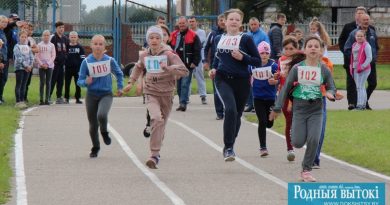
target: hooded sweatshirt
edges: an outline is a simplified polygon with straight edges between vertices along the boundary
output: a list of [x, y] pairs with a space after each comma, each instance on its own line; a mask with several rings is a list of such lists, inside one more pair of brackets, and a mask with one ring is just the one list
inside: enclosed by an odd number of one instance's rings
[[[132, 73], [130, 77], [129, 83], [135, 82], [144, 72], [146, 69], [146, 74], [143, 87], [145, 92], [143, 93], [158, 96], [172, 96], [174, 90], [176, 85], [176, 80], [182, 77], [187, 76], [189, 72], [177, 54], [174, 53], [170, 47], [166, 45], [162, 45], [157, 55], [152, 55], [151, 49], [149, 47], [146, 51], [142, 51], [140, 54], [139, 60], [136, 64]], [[160, 61], [167, 61], [167, 70], [162, 70], [159, 65]]]

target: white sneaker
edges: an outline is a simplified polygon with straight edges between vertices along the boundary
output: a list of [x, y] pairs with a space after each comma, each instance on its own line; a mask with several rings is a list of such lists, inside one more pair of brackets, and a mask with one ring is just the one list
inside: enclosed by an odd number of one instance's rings
[[289, 150], [287, 156], [287, 160], [290, 161], [290, 162], [295, 160], [295, 154], [294, 150]]

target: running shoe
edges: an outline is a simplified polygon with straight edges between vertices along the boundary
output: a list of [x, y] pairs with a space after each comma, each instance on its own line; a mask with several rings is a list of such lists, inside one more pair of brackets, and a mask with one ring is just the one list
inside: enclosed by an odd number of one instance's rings
[[269, 155], [269, 153], [267, 149], [268, 148], [261, 148], [260, 151], [260, 155], [261, 157], [265, 157]]
[[236, 156], [234, 151], [233, 148], [226, 148], [228, 149], [224, 149], [224, 154], [223, 152], [225, 162], [232, 161], [236, 160], [235, 159], [235, 155]]
[[147, 160], [146, 165], [151, 169], [158, 169], [157, 165], [158, 165], [160, 158], [160, 156], [152, 156]]
[[294, 150], [288, 150], [287, 158], [288, 162], [289, 160], [290, 162], [295, 160], [295, 154]]
[[304, 182], [316, 182], [316, 180], [312, 175], [310, 171], [305, 170], [301, 172], [300, 177], [301, 175], [301, 180]]

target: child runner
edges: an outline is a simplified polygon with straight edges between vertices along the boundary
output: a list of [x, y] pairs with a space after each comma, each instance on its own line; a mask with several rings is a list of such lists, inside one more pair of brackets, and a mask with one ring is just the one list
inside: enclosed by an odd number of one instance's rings
[[82, 87], [87, 87], [87, 93], [85, 101], [88, 120], [89, 122], [89, 132], [93, 146], [90, 155], [91, 158], [96, 158], [100, 149], [99, 135], [98, 130], [100, 125], [100, 132], [106, 145], [111, 145], [111, 140], [107, 129], [108, 117], [108, 113], [111, 107], [113, 99], [112, 88], [112, 78], [111, 73], [115, 74], [117, 81], [117, 95], [122, 96], [123, 80], [123, 74], [121, 69], [117, 62], [111, 57], [105, 54], [106, 39], [101, 35], [94, 35], [91, 41], [92, 54], [88, 55], [83, 61], [80, 68], [79, 77], [77, 84]]
[[366, 107], [367, 99], [367, 95], [365, 87], [365, 83], [371, 71], [371, 67], [370, 64], [372, 60], [372, 53], [370, 44], [366, 40], [366, 32], [362, 31], [363, 30], [358, 30], [355, 35], [356, 41], [352, 47], [350, 69], [351, 76], [353, 76], [356, 85], [357, 93], [357, 103], [356, 110], [364, 110]]
[[140, 53], [139, 61], [135, 66], [127, 86], [125, 87], [124, 91], [128, 92], [139, 77], [144, 71], [146, 69], [144, 92], [146, 96], [146, 107], [150, 114], [151, 122], [151, 132], [150, 145], [151, 157], [146, 162], [147, 166], [152, 169], [157, 169], [160, 159], [160, 152], [164, 135], [166, 124], [173, 105], [173, 97], [176, 79], [188, 75], [189, 72], [179, 57], [179, 56], [174, 53], [170, 47], [163, 43], [163, 32], [160, 26], [152, 26], [147, 30], [146, 37], [149, 47], [147, 50]]
[[[284, 39], [282, 44], [283, 48], [283, 55], [279, 58], [278, 67], [278, 71], [274, 77], [280, 81], [278, 89], [280, 91], [283, 86], [291, 68], [292, 67], [288, 65], [291, 61], [292, 57], [298, 50], [298, 43], [294, 37], [288, 37]], [[285, 136], [287, 148], [287, 161], [295, 161], [295, 155], [293, 147], [291, 144], [291, 135], [292, 113], [291, 111], [292, 103], [290, 99], [286, 99], [282, 108], [283, 114], [285, 118]]]
[[[40, 80], [40, 89], [39, 87], [40, 95], [40, 105], [49, 105], [50, 94], [51, 84], [51, 77], [53, 72], [54, 66], [54, 61], [56, 57], [56, 52], [54, 44], [50, 42], [50, 32], [49, 30], [45, 30], [42, 34], [42, 40], [38, 45], [39, 51], [36, 55], [36, 59], [38, 63], [39, 72]], [[44, 88], [46, 85], [46, 91], [44, 96]]]
[[16, 81], [15, 89], [15, 93], [16, 103], [15, 107], [22, 109], [27, 108], [25, 101], [25, 91], [29, 73], [32, 71], [33, 62], [34, 60], [34, 56], [31, 49], [28, 45], [28, 32], [22, 29], [19, 33], [19, 41], [15, 46], [13, 50], [14, 54], [14, 61]]
[[223, 128], [224, 142], [223, 155], [225, 161], [234, 161], [235, 159], [234, 144], [240, 128], [241, 122], [241, 118], [250, 89], [250, 78], [251, 74], [247, 66], [251, 65], [257, 67], [261, 66], [261, 60], [255, 44], [252, 38], [248, 34], [240, 32], [240, 29], [244, 15], [242, 11], [238, 9], [230, 9], [224, 12], [226, 28], [226, 33], [218, 36], [215, 39], [214, 44], [217, 49], [214, 59], [212, 69], [209, 73], [212, 80], [215, 76], [216, 90], [224, 106], [225, 115]]
[[307, 146], [302, 164], [302, 172], [299, 174], [304, 182], [313, 182], [317, 180], [312, 176], [311, 172], [318, 145], [321, 132], [322, 120], [322, 108], [323, 104], [322, 98], [321, 85], [325, 85], [326, 91], [326, 97], [330, 100], [335, 101], [335, 87], [333, 79], [329, 70], [325, 65], [321, 63], [321, 59], [322, 53], [321, 49], [324, 46], [321, 40], [315, 36], [311, 36], [306, 39], [304, 46], [304, 51], [306, 55], [306, 59], [293, 67], [290, 72], [282, 89], [276, 101], [275, 106], [270, 115], [270, 120], [275, 119], [281, 111], [282, 107], [292, 88], [293, 105], [293, 116], [291, 134], [292, 144], [297, 148], [302, 148], [306, 142], [306, 147]]
[[331, 40], [328, 33], [327, 33], [325, 28], [323, 24], [318, 20], [315, 16], [309, 24], [310, 30], [310, 34], [318, 36], [324, 43], [324, 49], [323, 56], [328, 57], [327, 47], [331, 45]]
[[276, 96], [276, 84], [279, 82], [273, 78], [273, 74], [277, 71], [277, 65], [270, 57], [270, 46], [267, 42], [263, 41], [258, 46], [258, 51], [260, 55], [262, 62], [262, 66], [257, 68], [255, 67], [251, 67], [252, 71], [253, 83], [252, 90], [253, 88], [254, 105], [256, 113], [258, 120], [258, 135], [260, 143], [260, 156], [263, 157], [267, 156], [269, 153], [266, 144], [266, 128], [271, 128], [273, 125], [273, 121], [270, 121], [268, 117], [270, 113], [271, 108], [274, 104]]
[[76, 31], [72, 31], [71, 33], [70, 31], [69, 38], [70, 42], [67, 48], [68, 49], [67, 54], [67, 59], [65, 65], [65, 93], [64, 95], [65, 99], [65, 103], [69, 103], [69, 98], [70, 86], [72, 78], [73, 77], [74, 79], [76, 91], [75, 92], [76, 103], [78, 104], [82, 104], [82, 101], [80, 100], [81, 96], [81, 90], [77, 83], [79, 76], [78, 74], [80, 69], [80, 66], [85, 57], [85, 54], [84, 49], [78, 42], [78, 34]]

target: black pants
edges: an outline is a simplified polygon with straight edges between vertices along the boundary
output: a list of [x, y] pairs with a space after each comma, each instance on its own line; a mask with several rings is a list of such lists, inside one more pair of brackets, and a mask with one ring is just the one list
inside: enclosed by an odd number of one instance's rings
[[3, 94], [4, 88], [8, 79], [8, 75], [9, 61], [5, 62], [4, 63], [4, 68], [3, 68], [1, 73], [0, 74], [0, 101], [3, 101]]
[[69, 100], [70, 85], [71, 83], [72, 77], [73, 77], [75, 85], [76, 90], [75, 92], [75, 96], [76, 100], [79, 100], [81, 96], [81, 90], [79, 86], [77, 85], [78, 77], [79, 79], [78, 69], [74, 68], [66, 67], [65, 72], [65, 93], [64, 97]]
[[376, 64], [377, 63], [373, 62], [371, 64], [371, 71], [367, 79], [368, 85], [367, 90], [366, 88], [367, 96], [367, 104], [371, 95], [375, 89], [377, 85], [377, 81], [376, 68]]
[[27, 74], [28, 76], [26, 87], [25, 92], [25, 99], [27, 102], [28, 98], [28, 94], [29, 86], [31, 82], [31, 80], [33, 73], [32, 75], [33, 70], [30, 70], [32, 71]]
[[54, 90], [55, 85], [56, 87], [56, 96], [57, 98], [61, 98], [62, 96], [62, 92], [64, 80], [64, 64], [56, 63], [54, 67], [54, 68], [51, 81], [51, 86], [50, 95], [51, 97]]
[[234, 146], [235, 140], [238, 135], [241, 123], [241, 118], [250, 89], [250, 83], [249, 78], [236, 78], [231, 76], [227, 76], [217, 73], [215, 79], [216, 91], [224, 107], [225, 116], [224, 121], [223, 129], [224, 135], [224, 140], [225, 148], [231, 148]]
[[223, 105], [216, 91], [215, 82], [215, 80], [212, 81], [213, 85], [214, 99], [214, 104], [216, 113], [218, 117], [223, 118], [224, 116], [224, 110]]
[[357, 102], [357, 96], [356, 85], [354, 80], [350, 73], [350, 71], [349, 67], [347, 68], [344, 66], [346, 73], [346, 85], [347, 97], [348, 105], [352, 105], [356, 106]]
[[16, 82], [15, 87], [15, 95], [16, 103], [25, 101], [25, 93], [26, 85], [28, 77], [29, 72], [27, 72], [24, 70], [16, 70], [15, 73]]
[[273, 121], [269, 121], [270, 108], [274, 105], [274, 100], [264, 100], [254, 98], [254, 106], [258, 120], [258, 135], [260, 144], [260, 148], [267, 148], [266, 143], [266, 128], [269, 128], [273, 126]]

